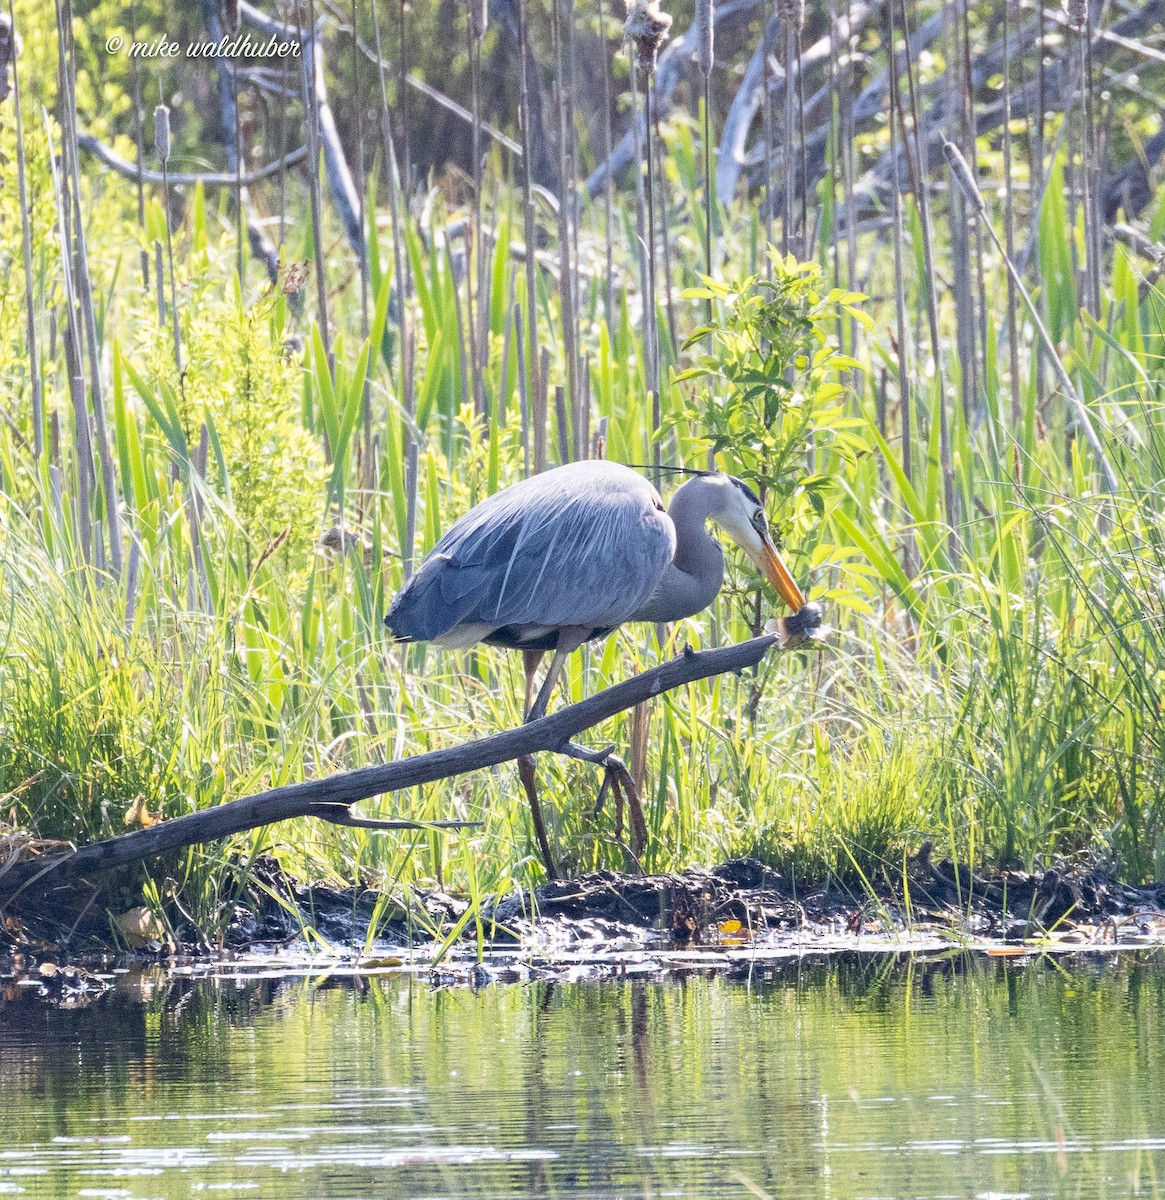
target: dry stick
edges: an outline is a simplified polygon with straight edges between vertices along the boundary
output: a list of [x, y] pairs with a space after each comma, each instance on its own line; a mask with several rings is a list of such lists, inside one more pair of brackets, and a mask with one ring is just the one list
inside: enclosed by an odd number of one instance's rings
[[519, 301], [513, 304], [513, 318], [516, 343], [516, 354], [520, 412], [520, 426], [523, 461], [524, 477], [529, 478], [531, 471], [530, 422], [530, 401], [526, 367], [526, 359], [523, 350], [523, 326], [522, 309]]
[[806, 260], [812, 258], [814, 237], [810, 235], [808, 215], [808, 158], [805, 119], [806, 107], [803, 63], [802, 32], [804, 9], [803, 4], [799, 9], [800, 19], [794, 31], [794, 49], [796, 65], [798, 127], [800, 220], [802, 231], [802, 247], [801, 256]]
[[[712, 249], [714, 200], [712, 188], [711, 93], [711, 78], [714, 65], [714, 16], [712, 0], [696, 0], [697, 60], [703, 79], [703, 147], [704, 191], [704, 261], [706, 278], [712, 277]], [[712, 355], [715, 349], [714, 338], [711, 329], [714, 318], [713, 301], [709, 296], [705, 302], [705, 322], [709, 329], [706, 341], [707, 354]], [[715, 469], [715, 449], [709, 446], [707, 466], [711, 470]]]
[[540, 350], [540, 359], [537, 377], [541, 385], [533, 394], [532, 416], [534, 432], [534, 473], [540, 473], [547, 468], [547, 411], [548, 395], [546, 389], [549, 385], [551, 361], [551, 349], [544, 345]]
[[[853, 101], [854, 81], [853, 56], [853, 18], [850, 0], [846, 0], [845, 86], [841, 90], [840, 137], [842, 152], [843, 196], [846, 230], [847, 289], [855, 291], [857, 248], [854, 215], [854, 163], [853, 159], [854, 125]], [[849, 334], [846, 351], [851, 357], [857, 358], [858, 321], [851, 316], [848, 320]]]
[[[1003, 81], [1004, 95], [1003, 167], [1004, 171], [1004, 223], [1006, 252], [1009, 259], [1015, 261], [1014, 241], [1015, 237], [1014, 198], [1012, 171], [1010, 23], [1008, 3], [1003, 3], [1002, 10], [1004, 57]], [[1011, 417], [1013, 429], [1018, 432], [1021, 419], [1021, 386], [1016, 301], [1014, 282], [1008, 272], [1007, 287], [1009, 365], [1011, 376]], [[1018, 455], [1015, 461], [1017, 472], [1021, 469]]]
[[[972, 401], [971, 415], [976, 421], [982, 410], [982, 398], [985, 394], [985, 382], [981, 387], [980, 364], [986, 364], [987, 328], [987, 308], [982, 236], [978, 224], [973, 222], [971, 231], [974, 243], [973, 259], [978, 293], [972, 293], [972, 345], [978, 336], [977, 352], [972, 357], [973, 374], [971, 395]], [[967, 161], [977, 163], [977, 144], [972, 85], [971, 46], [968, 0], [959, 0], [962, 60], [960, 78]]]
[[[1088, 303], [1093, 316], [1099, 318], [1101, 285], [1101, 235], [1096, 204], [1098, 183], [1096, 138], [1094, 128], [1094, 78], [1092, 58], [1092, 31], [1088, 10], [1088, 0], [1083, 1], [1083, 19], [1077, 27], [1081, 56], [1081, 85], [1082, 97], [1081, 112], [1083, 128], [1081, 141], [1082, 159], [1083, 207], [1085, 223], [1085, 239], [1087, 259], [1086, 284]], [[1079, 5], [1073, 2], [1070, 13], [1076, 15]]]
[[647, 223], [647, 277], [648, 287], [645, 304], [650, 315], [646, 324], [649, 340], [648, 361], [649, 365], [648, 390], [651, 396], [652, 412], [652, 462], [654, 469], [654, 482], [657, 489], [661, 486], [662, 448], [660, 442], [662, 415], [660, 388], [660, 350], [657, 323], [658, 312], [656, 290], [655, 235], [655, 204], [653, 158], [653, 138], [654, 124], [651, 118], [651, 73], [645, 79], [644, 92], [647, 153], [646, 211]]
[[244, 190], [242, 182], [243, 164], [243, 150], [241, 136], [241, 117], [239, 105], [238, 62], [232, 62], [228, 69], [232, 92], [234, 121], [234, 143], [233, 152], [235, 160], [235, 194], [237, 229], [236, 234], [236, 267], [241, 293], [245, 286], [245, 256], [244, 247], [247, 231], [247, 222], [244, 203]]
[[[75, 232], [77, 267], [77, 295], [84, 323], [90, 373], [90, 385], [98, 459], [101, 468], [104, 505], [110, 541], [110, 566], [115, 577], [120, 575], [123, 563], [118, 491], [107, 425], [97, 339], [97, 331], [83, 220], [80, 213], [81, 194], [77, 144], [76, 105], [74, 78], [75, 62], [71, 42], [66, 52], [61, 15], [61, 3], [57, 0], [58, 34], [65, 87], [64, 108], [66, 127], [63, 131], [65, 158], [71, 172], [75, 207]], [[72, 0], [65, 0], [65, 16], [70, 32], [72, 28]]]
[[[526, 0], [516, 0], [518, 32], [519, 80], [519, 118], [522, 140], [522, 184], [525, 246], [526, 312], [528, 347], [527, 369], [529, 394], [535, 402], [527, 408], [530, 419], [536, 419], [539, 404], [537, 398], [543, 395], [540, 371], [537, 308], [538, 304], [537, 287], [536, 238], [532, 175], [532, 137], [528, 66], [529, 52], [526, 21]], [[535, 449], [545, 443], [545, 430], [535, 429]], [[544, 462], [535, 452], [535, 473], [543, 469]]]
[[[486, 415], [483, 383], [481, 377], [484, 365], [479, 357], [478, 334], [474, 311], [474, 295], [475, 275], [480, 265], [481, 253], [481, 214], [480, 69], [480, 37], [478, 30], [477, 12], [483, 0], [466, 6], [466, 25], [467, 49], [470, 66], [473, 120], [471, 141], [473, 192], [469, 235], [466, 239], [466, 298], [470, 371], [473, 383], [474, 414], [477, 419], [485, 421]], [[488, 435], [488, 429], [483, 427], [483, 433]], [[478, 288], [479, 303], [482, 294]]]
[[[765, 206], [766, 240], [772, 241], [775, 207], [773, 197], [773, 153], [774, 141], [771, 80], [771, 32], [773, 21], [770, 12], [770, 0], [764, 0], [762, 15], [763, 26], [762, 39], [762, 49], [763, 127], [765, 190]], [[787, 251], [782, 236], [782, 252]]]
[[[573, 189], [569, 151], [569, 135], [567, 121], [569, 100], [566, 94], [563, 68], [560, 0], [551, 0], [552, 49], [554, 56], [555, 93], [558, 118], [558, 155], [559, 179], [558, 229], [560, 271], [559, 286], [562, 332], [570, 415], [575, 429], [574, 445], [577, 452], [577, 425], [578, 391], [575, 307], [572, 264], [571, 216], [574, 197], [567, 192]], [[560, 445], [569, 430], [559, 430]]]
[[[311, 816], [337, 824], [375, 829], [462, 826], [463, 822], [385, 822], [354, 816], [350, 807], [363, 800], [496, 765], [541, 752], [578, 754], [572, 739], [581, 732], [654, 697], [698, 680], [755, 667], [780, 640], [774, 633], [718, 649], [696, 652], [689, 650], [663, 664], [533, 722], [465, 744], [307, 782], [288, 785], [169, 820], [51, 858], [15, 863], [0, 871], [0, 894], [9, 901], [16, 892], [36, 886], [37, 891], [131, 864], [177, 849], [220, 839], [282, 820]], [[602, 761], [602, 751], [591, 756]]]
[[404, 223], [407, 211], [400, 194], [401, 182], [392, 132], [382, 49], [378, 0], [373, 0], [372, 6], [381, 107], [381, 128], [389, 185], [390, 213], [393, 241], [393, 267], [399, 303], [399, 320], [401, 393], [405, 417], [402, 423], [402, 448], [406, 497], [405, 543], [401, 548], [403, 575], [406, 580], [411, 576], [417, 519], [418, 450], [414, 431], [416, 403], [412, 365], [413, 359], [412, 319], [409, 298], [411, 291], [411, 261], [404, 242], [407, 232]]
[[[922, 230], [925, 278], [921, 283], [926, 298], [928, 322], [938, 401], [940, 467], [943, 479], [944, 503], [948, 521], [953, 529], [957, 524], [947, 411], [938, 318], [932, 226], [928, 188], [922, 150], [929, 142], [921, 121], [915, 81], [909, 27], [904, 0], [898, 0], [905, 48], [905, 60], [913, 139], [903, 130], [912, 189], [918, 203]], [[891, 73], [897, 67], [891, 54], [890, 65]], [[904, 120], [900, 105], [899, 117]]]
[[784, 73], [784, 117], [782, 134], [783, 148], [783, 209], [781, 247], [782, 255], [786, 255], [791, 251], [794, 228], [794, 190], [793, 161], [794, 91], [792, 84], [794, 64], [794, 30], [799, 20], [800, 0], [778, 0], [777, 12], [781, 20], [784, 43], [783, 67]]
[[565, 114], [567, 124], [569, 161], [568, 176], [570, 183], [570, 227], [573, 269], [570, 281], [572, 292], [575, 385], [578, 391], [575, 407], [578, 423], [584, 432], [578, 454], [579, 458], [586, 458], [585, 430], [589, 423], [589, 415], [586, 410], [588, 396], [584, 381], [582, 272], [579, 244], [581, 217], [581, 198], [578, 192], [579, 137], [574, 103], [577, 77], [575, 14], [575, 0], [563, 0], [566, 25], [566, 90], [567, 108]]
[[[286, 170], [281, 167], [278, 177], [279, 235], [278, 240], [278, 253], [282, 256], [285, 241], [287, 209]], [[277, 124], [277, 144], [281, 163], [286, 154], [287, 126], [287, 103], [277, 105], [278, 119]], [[280, 85], [285, 97], [289, 97], [293, 94], [288, 79], [289, 60], [285, 55], [280, 64]]]
[[[703, 152], [705, 227], [704, 233], [705, 267], [705, 276], [712, 276], [712, 218], [713, 214], [711, 152], [711, 77], [714, 65], [714, 24], [712, 0], [696, 0], [697, 48], [697, 60], [703, 79]], [[712, 302], [709, 298], [706, 303], [706, 322], [710, 325], [713, 317]], [[709, 335], [709, 353], [712, 349], [711, 339]]]
[[[828, 84], [829, 128], [827, 174], [834, 213], [830, 254], [832, 265], [832, 283], [835, 288], [841, 287], [841, 255], [838, 237], [838, 219], [836, 213], [837, 183], [839, 172], [839, 139], [841, 135], [839, 105], [839, 70], [837, 41], [838, 19], [836, 0], [829, 0], [828, 10], [829, 30], [829, 80]], [[845, 317], [839, 328], [842, 352], [845, 352], [846, 342]], [[802, 131], [802, 142], [804, 146], [804, 135]]]
[[[357, 0], [351, 0], [353, 89], [355, 110], [356, 167], [355, 182], [358, 201], [358, 220], [365, 239], [372, 236], [366, 225], [366, 186], [363, 115], [364, 107], [360, 69], [360, 56], [357, 45]], [[373, 374], [370, 361], [369, 369], [365, 372], [362, 397], [363, 447], [363, 476], [366, 495], [370, 497], [375, 486], [375, 480], [371, 474], [373, 465], [371, 379]], [[361, 321], [361, 337], [366, 340], [369, 335], [369, 318], [370, 266], [368, 253], [358, 255], [360, 283]], [[370, 346], [370, 359], [378, 349]], [[363, 509], [364, 495], [359, 505]]]
[[[635, 0], [628, 8], [628, 15], [624, 27], [625, 39], [632, 44], [632, 78], [634, 102], [639, 71], [645, 75], [643, 122], [647, 145], [646, 215], [647, 219], [645, 258], [646, 277], [644, 326], [647, 340], [648, 390], [652, 399], [652, 457], [655, 484], [658, 489], [661, 483], [662, 448], [660, 442], [662, 415], [660, 387], [660, 354], [657, 319], [655, 254], [654, 133], [652, 85], [660, 45], [666, 38], [673, 18], [660, 10], [658, 0]], [[638, 127], [638, 117], [633, 105], [633, 121]], [[642, 186], [641, 181], [636, 193], [638, 202]], [[637, 170], [637, 181], [642, 179]]]
[[1059, 382], [1074, 410], [1077, 420], [1084, 431], [1104, 477], [1106, 490], [1114, 495], [1117, 490], [1117, 478], [1108, 460], [1085, 403], [1073, 384], [1016, 266], [1007, 255], [1004, 247], [988, 218], [984, 202], [970, 169], [955, 144], [944, 140], [943, 151], [959, 189], [983, 224], [1012, 277], [1048, 353]]
[[655, 133], [654, 142], [656, 157], [655, 167], [658, 192], [661, 233], [661, 243], [663, 251], [664, 295], [670, 342], [674, 352], [679, 345], [673, 299], [673, 280], [667, 200], [667, 182], [663, 162], [664, 156], [663, 152], [664, 146], [657, 105], [654, 112]]
[[[316, 92], [311, 82], [314, 77], [317, 31], [314, 24], [314, 11], [309, 11], [310, 33], [304, 37], [298, 4], [295, 9], [296, 32], [301, 48], [301, 93], [307, 137], [310, 216], [312, 227], [317, 299], [317, 322], [330, 374], [335, 376], [328, 316], [327, 285], [323, 251], [322, 204], [319, 175], [320, 161], [319, 133], [317, 121]], [[331, 461], [332, 451], [325, 434], [324, 439], [328, 460]]]
[[[138, 171], [136, 179], [136, 196], [138, 225], [144, 239], [146, 230], [144, 188], [141, 171], [144, 167], [144, 143], [142, 113], [142, 97], [139, 56], [131, 53], [132, 80], [133, 122]], [[144, 289], [149, 292], [149, 254], [144, 241], [140, 251], [140, 261]], [[136, 4], [130, 4], [130, 19], [132, 36], [136, 37]]]
[[[1037, 17], [1037, 49], [1038, 67], [1036, 84], [1037, 98], [1031, 137], [1032, 157], [1029, 180], [1044, 179], [1046, 91], [1045, 36], [1045, 14], [1042, 0], [1036, 0]], [[1037, 398], [1043, 395], [1044, 381], [1043, 348], [1038, 342], [1035, 348], [1035, 393]], [[1033, 282], [1038, 291], [1041, 312], [1046, 313], [1048, 300], [1042, 284], [1042, 270], [1038, 255], [1036, 261], [1032, 266]], [[1033, 230], [1038, 226], [1039, 214], [1039, 205], [1033, 202], [1029, 216]]]
[[[34, 438], [34, 464], [38, 471], [45, 449], [43, 399], [36, 328], [34, 299], [31, 212], [28, 199], [26, 165], [21, 106], [21, 90], [16, 55], [13, 51], [11, 62], [17, 149], [18, 198], [21, 216], [22, 255], [24, 274], [26, 318], [26, 345], [30, 376], [32, 419]], [[14, 48], [17, 35], [13, 0], [9, 0], [9, 34]]]
[[170, 226], [170, 208], [168, 166], [171, 146], [170, 139], [169, 108], [162, 103], [155, 107], [155, 148], [162, 165], [163, 185], [163, 205], [165, 220], [169, 283], [170, 287], [173, 351], [178, 382], [181, 388], [183, 375], [180, 328], [176, 299], [176, 287]]
[[411, 108], [409, 94], [405, 85], [409, 79], [410, 45], [408, 34], [408, 23], [406, 19], [408, 0], [399, 0], [399, 23], [398, 27], [399, 45], [399, 71], [397, 101], [401, 115], [403, 179], [403, 190], [406, 197], [412, 196], [411, 157]]
[[[974, 326], [974, 303], [971, 290], [969, 261], [970, 257], [968, 216], [959, 189], [951, 189], [949, 223], [953, 264], [957, 358], [959, 365], [959, 386], [964, 423], [969, 426], [975, 397], [976, 345]], [[961, 11], [963, 0], [943, 0], [946, 19], [946, 38], [948, 109], [958, 115], [958, 131], [956, 135], [961, 152], [975, 158], [967, 127], [963, 68]], [[944, 456], [944, 468], [949, 464]], [[947, 519], [954, 523], [950, 513]]]
[[46, 134], [61, 248], [60, 259], [66, 306], [66, 322], [63, 336], [71, 403], [74, 417], [77, 490], [77, 519], [81, 540], [82, 560], [87, 563], [91, 562], [93, 536], [90, 500], [92, 486], [95, 480], [91, 434], [84, 388], [84, 379], [79, 357], [79, 333], [77, 325], [76, 300], [68, 235], [68, 222], [65, 210], [65, 196], [54, 147], [48, 111], [42, 108]]
[[[904, 282], [901, 244], [903, 236], [901, 193], [899, 174], [895, 169], [892, 178], [892, 222], [894, 250], [895, 299], [898, 375], [901, 417], [901, 443], [902, 469], [907, 481], [913, 484], [911, 399], [907, 358]], [[890, 120], [891, 156], [896, 162], [898, 153], [898, 123], [901, 118], [901, 100], [897, 71], [893, 68], [890, 72]], [[887, 4], [889, 61], [894, 62], [895, 48], [894, 4]], [[909, 563], [909, 539], [904, 544], [907, 559], [906, 572], [911, 575]]]
[[[612, 173], [609, 169], [604, 175], [604, 204], [606, 269], [604, 302], [607, 327], [612, 340], [615, 322], [613, 245], [614, 231], [613, 190], [614, 182]], [[602, 128], [603, 134], [603, 162], [609, 162], [612, 150], [610, 67], [610, 50], [606, 27], [606, 5], [603, 0], [599, 0], [599, 30], [602, 49], [603, 90], [602, 94], [603, 112]]]
[[[647, 233], [647, 202], [643, 179], [643, 156], [640, 121], [638, 111], [638, 73], [637, 58], [633, 50], [631, 56], [632, 124], [635, 142], [635, 181], [637, 254], [641, 303], [641, 317], [645, 380], [649, 393], [652, 374], [652, 340], [650, 334], [651, 321], [649, 295], [651, 290]], [[655, 473], [655, 484], [659, 487], [659, 472]]]

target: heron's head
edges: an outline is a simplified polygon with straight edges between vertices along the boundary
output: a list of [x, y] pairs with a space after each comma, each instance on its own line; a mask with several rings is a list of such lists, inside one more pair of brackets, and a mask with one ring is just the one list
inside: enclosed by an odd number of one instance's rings
[[708, 475], [707, 480], [716, 480], [718, 503], [709, 515], [751, 558], [791, 610], [795, 613], [805, 606], [805, 598], [781, 558], [773, 542], [764, 508], [759, 498], [744, 481], [730, 475]]

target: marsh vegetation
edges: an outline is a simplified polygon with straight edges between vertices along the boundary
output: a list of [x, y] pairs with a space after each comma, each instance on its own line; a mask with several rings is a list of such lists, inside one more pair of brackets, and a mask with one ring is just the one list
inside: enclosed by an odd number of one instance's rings
[[[389, 644], [381, 620], [401, 582], [457, 515], [497, 488], [555, 463], [599, 455], [651, 469], [718, 464], [762, 493], [797, 579], [828, 611], [826, 648], [768, 658], [756, 672], [693, 683], [594, 732], [625, 748], [644, 795], [651, 871], [751, 854], [795, 878], [868, 880], [899, 872], [922, 841], [976, 869], [1087, 857], [1134, 883], [1165, 875], [1165, 543], [1165, 292], [1161, 291], [1162, 11], [1157, 0], [1113, 6], [879, 2], [678, 4], [663, 47], [622, 46], [624, 7], [546, 0], [416, 4], [170, 6], [17, 2], [0, 37], [0, 432], [0, 816], [13, 832], [85, 843], [277, 785], [450, 745], [521, 722], [521, 662], [488, 647], [458, 654]], [[256, 882], [248, 866], [267, 851], [292, 875], [385, 888], [435, 884], [475, 897], [538, 883], [543, 871], [512, 767], [385, 796], [383, 815], [482, 821], [472, 832], [384, 835], [303, 820], [171, 857], [125, 883], [123, 895], [210, 944]], [[576, 699], [683, 649], [744, 639], [776, 611], [746, 560], [731, 556], [729, 585], [709, 612], [666, 629], [631, 625], [572, 659], [560, 697]], [[628, 864], [628, 836], [584, 763], [540, 764], [549, 834], [566, 871]], [[295, 47], [284, 57], [135, 58], [134, 41], [216, 42], [241, 28]], [[634, 5], [641, 40], [663, 22], [652, 5]]]

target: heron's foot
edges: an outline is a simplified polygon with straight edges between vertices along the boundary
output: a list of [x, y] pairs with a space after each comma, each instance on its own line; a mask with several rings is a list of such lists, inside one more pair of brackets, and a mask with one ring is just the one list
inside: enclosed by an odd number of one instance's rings
[[638, 864], [648, 839], [647, 828], [638, 787], [626, 765], [614, 752], [614, 746], [593, 750], [568, 740], [556, 751], [567, 756], [603, 767], [604, 775], [595, 807], [596, 814], [602, 811], [608, 791], [614, 794], [616, 805], [616, 835], [622, 837], [624, 800], [629, 811], [632, 855]]

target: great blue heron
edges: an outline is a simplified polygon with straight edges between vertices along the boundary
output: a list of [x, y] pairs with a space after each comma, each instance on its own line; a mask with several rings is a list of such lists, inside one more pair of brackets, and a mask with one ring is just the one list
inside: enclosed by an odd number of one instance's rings
[[[455, 522], [396, 597], [384, 621], [398, 641], [432, 641], [448, 648], [464, 648], [481, 641], [525, 651], [527, 721], [543, 716], [566, 657], [587, 640], [604, 637], [626, 621], [668, 622], [691, 616], [709, 605], [721, 588], [724, 572], [723, 549], [705, 526], [711, 519], [751, 557], [795, 614], [806, 602], [772, 542], [762, 502], [742, 480], [720, 473], [698, 473], [677, 489], [666, 512], [653, 485], [626, 465], [590, 459], [547, 471], [493, 494]], [[554, 650], [552, 663], [536, 699], [531, 703], [535, 674], [543, 653]]]

